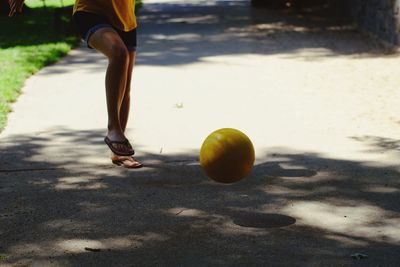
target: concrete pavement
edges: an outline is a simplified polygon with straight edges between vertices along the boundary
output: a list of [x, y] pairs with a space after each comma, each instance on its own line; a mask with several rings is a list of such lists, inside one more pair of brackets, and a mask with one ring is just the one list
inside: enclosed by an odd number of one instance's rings
[[[399, 266], [400, 233], [399, 122], [400, 79], [397, 55], [386, 55], [383, 48], [342, 21], [312, 14], [301, 17], [277, 10], [252, 9], [247, 1], [176, 1], [150, 0], [139, 13], [139, 44], [137, 64], [134, 71], [132, 114], [129, 124], [129, 135], [145, 168], [132, 171], [113, 166], [108, 159], [109, 152], [102, 140], [105, 133], [106, 115], [103, 83], [106, 60], [100, 55], [83, 47], [74, 50], [59, 63], [45, 68], [28, 80], [4, 131], [0, 134], [0, 266]], [[244, 131], [252, 140], [256, 149], [256, 164], [248, 179], [232, 185], [220, 185], [206, 178], [198, 163], [198, 152], [204, 138], [212, 131], [223, 127], [232, 127]], [[369, 258], [357, 260], [350, 256], [355, 253], [365, 253]]]

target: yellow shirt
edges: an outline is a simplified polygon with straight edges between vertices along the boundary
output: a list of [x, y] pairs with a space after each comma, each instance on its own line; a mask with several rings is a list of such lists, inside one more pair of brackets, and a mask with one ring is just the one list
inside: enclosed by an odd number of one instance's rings
[[134, 29], [137, 25], [135, 13], [135, 0], [76, 0], [74, 7], [73, 12], [81, 11], [93, 13], [106, 17], [113, 26], [123, 31], [129, 31]]

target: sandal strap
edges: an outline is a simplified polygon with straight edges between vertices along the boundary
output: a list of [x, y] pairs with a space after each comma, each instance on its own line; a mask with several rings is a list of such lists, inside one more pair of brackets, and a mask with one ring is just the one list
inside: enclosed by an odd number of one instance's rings
[[[114, 153], [121, 156], [129, 156], [134, 154], [134, 151], [128, 139], [125, 139], [121, 141], [113, 141], [111, 140], [106, 136], [104, 139], [105, 142]], [[114, 146], [113, 145], [115, 144], [120, 144], [125, 146], [131, 150], [133, 151], [131, 152], [125, 153], [121, 153], [119, 150], [118, 152]]]
[[119, 144], [127, 146], [128, 148], [132, 148], [132, 147], [128, 139], [124, 139], [123, 141], [111, 141], [111, 144]]

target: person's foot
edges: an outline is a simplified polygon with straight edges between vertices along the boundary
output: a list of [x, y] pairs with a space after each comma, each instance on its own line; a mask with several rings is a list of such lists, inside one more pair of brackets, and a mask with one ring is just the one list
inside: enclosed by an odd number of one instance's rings
[[112, 159], [113, 164], [127, 168], [139, 168], [143, 167], [143, 164], [142, 164], [134, 158], [131, 156], [123, 156], [115, 155], [115, 154], [111, 156], [111, 161]]
[[105, 142], [109, 147], [112, 152], [117, 155], [124, 156], [130, 156], [134, 154], [134, 151], [131, 145], [126, 137], [120, 134], [109, 132], [105, 138], [104, 139]]

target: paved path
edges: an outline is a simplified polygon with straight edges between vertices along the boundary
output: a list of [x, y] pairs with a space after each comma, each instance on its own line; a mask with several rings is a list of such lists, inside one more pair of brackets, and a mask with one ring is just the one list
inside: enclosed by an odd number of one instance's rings
[[[107, 149], [102, 140], [106, 121], [103, 82], [106, 62], [103, 57], [82, 47], [73, 51], [59, 63], [44, 69], [28, 80], [5, 129], [0, 136], [0, 266], [399, 266], [400, 232], [400, 150], [400, 73], [398, 55], [385, 55], [379, 45], [337, 20], [328, 20], [315, 15], [303, 17], [261, 9], [252, 9], [247, 1], [152, 1], [146, 1], [140, 15], [138, 63], [134, 73], [133, 103], [129, 134], [146, 168], [130, 171], [110, 165]], [[197, 161], [199, 147], [209, 132], [222, 127], [236, 127], [250, 136], [256, 148], [257, 163], [248, 179], [230, 186], [216, 184], [205, 177]], [[355, 253], [367, 253], [368, 259], [354, 260], [349, 256]]]

